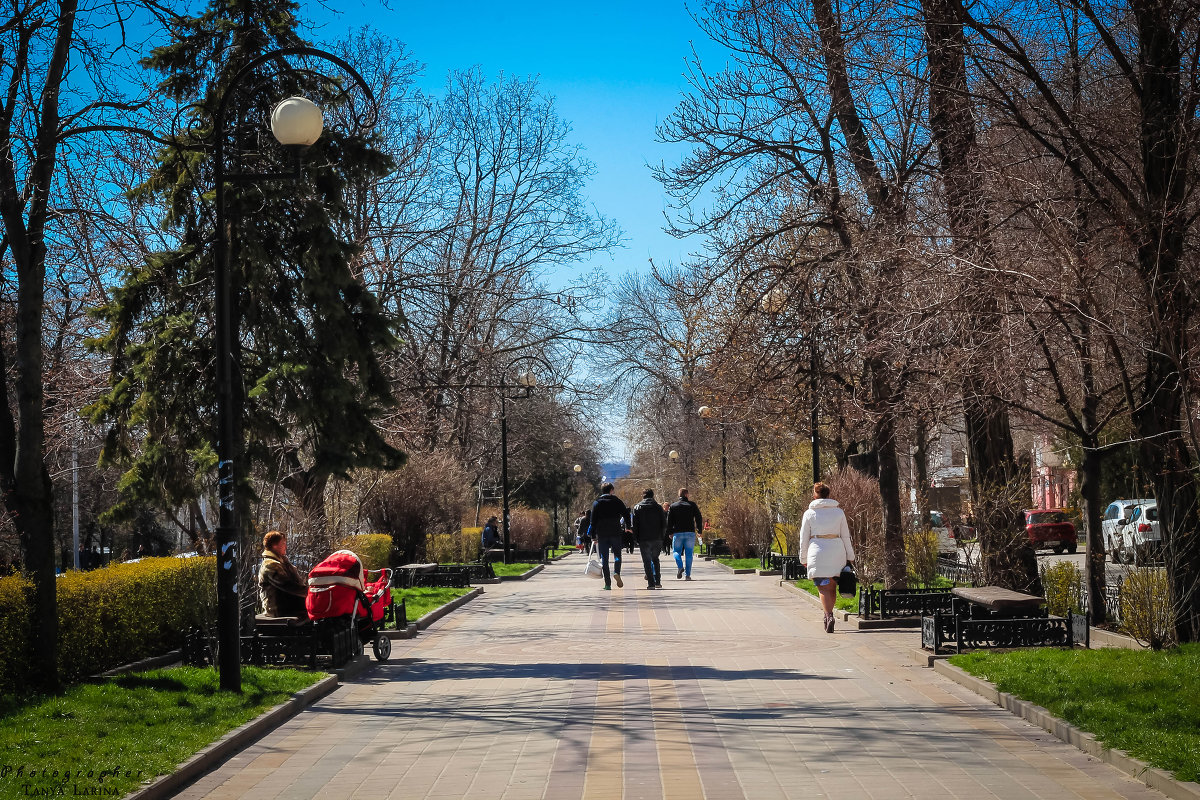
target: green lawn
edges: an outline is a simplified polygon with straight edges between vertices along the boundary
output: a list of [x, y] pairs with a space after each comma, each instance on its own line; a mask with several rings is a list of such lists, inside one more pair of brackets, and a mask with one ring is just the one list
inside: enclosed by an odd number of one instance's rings
[[[838, 596], [835, 603], [835, 609], [848, 612], [858, 612], [858, 603], [857, 596], [852, 598], [845, 598], [839, 595]], [[795, 585], [814, 596], [819, 597], [819, 592], [815, 584], [810, 580], [806, 578], [795, 581]]]
[[559, 548], [553, 548], [548, 551], [548, 557], [553, 558], [563, 554], [577, 552], [577, 548], [573, 547], [561, 547]]
[[497, 577], [508, 576], [519, 576], [532, 569], [537, 565], [533, 563], [512, 563], [508, 564], [498, 563], [493, 563], [492, 566]]
[[1171, 771], [1179, 781], [1196, 781], [1200, 776], [1200, 648], [1200, 644], [1160, 652], [1117, 649], [1080, 650], [1044, 649], [1003, 652], [975, 652], [952, 657], [949, 661], [972, 674], [995, 683], [999, 689], [1044, 707], [1055, 715], [1095, 735], [1107, 747], [1122, 749], [1160, 769]]
[[144, 672], [71, 687], [60, 696], [45, 698], [4, 699], [0, 716], [0, 774], [0, 799], [55, 794], [101, 794], [118, 797], [135, 789], [142, 781], [166, 774], [213, 741], [326, 676], [321, 673], [242, 666], [242, 695], [219, 691], [215, 670], [184, 667]]
[[426, 588], [393, 589], [393, 597], [398, 604], [402, 598], [406, 603], [406, 614], [409, 622], [414, 622], [427, 613], [457, 598], [469, 593], [473, 589], [467, 588], [430, 587]]
[[761, 563], [758, 558], [739, 558], [721, 557], [716, 559], [720, 563], [724, 564], [735, 569], [760, 569]]

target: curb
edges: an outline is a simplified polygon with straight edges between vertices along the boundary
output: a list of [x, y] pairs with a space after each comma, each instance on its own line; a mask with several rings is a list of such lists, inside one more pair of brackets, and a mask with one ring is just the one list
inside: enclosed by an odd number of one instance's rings
[[[812, 605], [819, 610], [823, 610], [820, 599], [806, 591], [796, 586], [790, 581], [781, 581], [780, 586], [805, 599]], [[835, 617], [852, 624], [859, 625], [859, 621], [856, 614], [840, 610], [835, 608]]]
[[116, 667], [112, 669], [87, 677], [86, 681], [99, 680], [131, 672], [135, 672], [155, 669], [172, 665], [181, 661], [183, 651], [176, 649], [167, 653]]
[[545, 564], [540, 564], [520, 575], [508, 576], [502, 576], [497, 579], [497, 582], [519, 581], [528, 579], [534, 575], [540, 572], [545, 568]]
[[483, 593], [483, 588], [477, 587], [470, 592], [447, 603], [429, 612], [417, 620], [415, 624], [419, 630], [426, 630], [430, 625]]
[[779, 576], [783, 573], [779, 570], [769, 569], [759, 569], [756, 573], [760, 576]]
[[417, 633], [417, 627], [415, 622], [410, 622], [404, 630], [391, 630], [383, 632], [391, 639], [396, 640], [416, 638]]
[[1046, 709], [1008, 693], [1000, 692], [992, 683], [976, 677], [942, 659], [933, 662], [934, 670], [1013, 714], [1042, 729], [1069, 744], [1175, 800], [1200, 800], [1200, 783], [1178, 781], [1168, 772], [1151, 766], [1119, 749], [1105, 747], [1094, 736], [1054, 716]]
[[238, 728], [226, 734], [194, 755], [169, 774], [161, 777], [125, 796], [124, 800], [162, 800], [172, 795], [189, 783], [218, 766], [224, 761], [291, 718], [309, 706], [338, 688], [339, 682], [336, 675], [330, 675]]
[[734, 568], [719, 561], [714, 561], [715, 565], [719, 568], [725, 571], [736, 575], [749, 574], [753, 574], [757, 572], [757, 570], [753, 568]]
[[1092, 648], [1098, 647], [1119, 648], [1137, 650], [1148, 649], [1131, 637], [1095, 627], [1090, 627], [1089, 640]]

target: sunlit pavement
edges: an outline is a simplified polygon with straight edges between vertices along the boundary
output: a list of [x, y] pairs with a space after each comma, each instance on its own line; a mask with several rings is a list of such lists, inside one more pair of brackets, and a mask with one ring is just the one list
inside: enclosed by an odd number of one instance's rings
[[602, 592], [599, 581], [584, 577], [581, 555], [557, 563], [527, 582], [497, 585], [414, 640], [396, 642], [391, 662], [342, 688], [180, 793], [187, 798], [588, 798], [973, 798], [1161, 798], [1152, 791], [917, 664], [918, 632], [838, 631], [829, 636], [821, 630], [819, 609], [781, 588], [776, 578], [730, 575], [710, 563], [696, 562], [693, 582], [676, 581], [674, 569], [664, 570], [664, 591], [646, 591], [637, 555], [627, 562], [625, 588]]

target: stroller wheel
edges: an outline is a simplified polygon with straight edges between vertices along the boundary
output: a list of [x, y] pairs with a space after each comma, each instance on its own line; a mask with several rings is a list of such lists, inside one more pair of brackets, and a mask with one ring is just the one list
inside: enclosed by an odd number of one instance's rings
[[373, 641], [373, 652], [375, 657], [378, 662], [386, 662], [390, 656], [392, 648], [391, 639], [381, 632]]

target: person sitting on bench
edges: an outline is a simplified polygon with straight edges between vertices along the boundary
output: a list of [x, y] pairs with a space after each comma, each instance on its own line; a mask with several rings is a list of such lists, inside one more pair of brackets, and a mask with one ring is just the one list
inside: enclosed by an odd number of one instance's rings
[[286, 556], [286, 536], [280, 532], [272, 531], [265, 535], [263, 542], [262, 564], [258, 573], [259, 601], [259, 613], [269, 617], [297, 617], [307, 619], [305, 601], [308, 591], [304, 578]]

